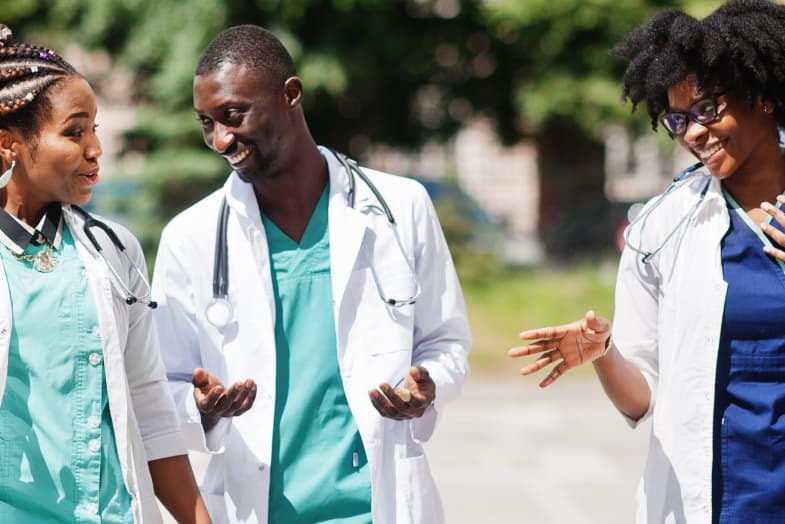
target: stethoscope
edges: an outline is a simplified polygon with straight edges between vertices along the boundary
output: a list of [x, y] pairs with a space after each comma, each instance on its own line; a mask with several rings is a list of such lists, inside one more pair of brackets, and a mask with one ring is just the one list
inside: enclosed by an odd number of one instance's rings
[[[624, 239], [625, 245], [641, 257], [641, 262], [647, 264], [667, 243], [693, 215], [700, 205], [708, 191], [711, 181], [711, 177], [697, 170], [704, 165], [699, 162], [688, 167], [675, 177], [665, 191], [651, 204], [630, 221], [624, 232]], [[662, 239], [657, 247], [651, 250], [645, 250], [639, 245], [633, 245], [629, 239], [633, 227], [640, 223], [639, 238], [642, 238], [643, 230], [650, 215], [674, 190], [684, 185], [689, 178], [696, 175], [702, 175], [708, 178], [695, 203], [667, 235]]]
[[[151, 288], [147, 277], [128, 255], [125, 247], [111, 227], [91, 215], [79, 206], [71, 204], [71, 208], [84, 218], [83, 231], [90, 242], [102, 258], [112, 274], [116, 283], [125, 296], [125, 303], [130, 306], [138, 302], [146, 305], [152, 309], [157, 308], [157, 302], [151, 299]], [[144, 287], [143, 294], [135, 294], [130, 290], [130, 280], [127, 284], [104, 254], [102, 247], [91, 230], [91, 228], [97, 228], [103, 231], [117, 249], [128, 262], [129, 266], [137, 274]]]
[[[349, 207], [356, 209], [356, 177], [361, 179], [375, 197], [377, 204], [367, 204], [358, 209], [361, 212], [371, 212], [384, 216], [413, 280], [414, 292], [406, 298], [393, 298], [385, 293], [373, 264], [369, 266], [380, 299], [389, 307], [400, 307], [414, 304], [421, 293], [421, 286], [412, 262], [407, 255], [397, 230], [397, 223], [386, 201], [378, 189], [364, 172], [357, 162], [335, 151], [330, 150], [343, 167], [348, 176], [347, 198]], [[221, 202], [217, 224], [212, 285], [212, 297], [205, 310], [206, 319], [215, 327], [221, 328], [227, 325], [233, 316], [233, 309], [228, 297], [228, 257], [227, 230], [229, 207], [225, 196]]]

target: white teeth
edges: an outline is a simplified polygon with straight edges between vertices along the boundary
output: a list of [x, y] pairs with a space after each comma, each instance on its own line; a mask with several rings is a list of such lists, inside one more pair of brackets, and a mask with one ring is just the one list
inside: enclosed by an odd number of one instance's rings
[[251, 146], [244, 149], [231, 157], [226, 158], [230, 164], [235, 165], [241, 162], [247, 158], [255, 147]]
[[701, 160], [706, 160], [716, 153], [722, 149], [722, 145], [720, 143], [716, 143], [715, 145], [707, 149], [698, 152]]

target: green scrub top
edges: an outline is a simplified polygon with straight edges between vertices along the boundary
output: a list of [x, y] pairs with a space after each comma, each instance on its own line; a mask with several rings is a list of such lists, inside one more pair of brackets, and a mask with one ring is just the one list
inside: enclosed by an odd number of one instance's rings
[[371, 494], [370, 475], [364, 448], [345, 395], [338, 365], [331, 282], [328, 224], [328, 187], [323, 192], [299, 245], [287, 236], [264, 215], [263, 220], [269, 246], [276, 307], [276, 397], [270, 487], [269, 521], [278, 524], [311, 524], [320, 523], [371, 524]]
[[[0, 246], [0, 252], [10, 294], [13, 325], [10, 341], [7, 384], [0, 409], [0, 522], [49, 523], [73, 522], [88, 523], [128, 523], [133, 521], [130, 496], [125, 488], [110, 416], [97, 313], [72, 236], [64, 225], [61, 245], [57, 252], [59, 262], [51, 273], [39, 273], [29, 262], [15, 258], [6, 246]], [[30, 245], [24, 252], [31, 254], [42, 248]]]

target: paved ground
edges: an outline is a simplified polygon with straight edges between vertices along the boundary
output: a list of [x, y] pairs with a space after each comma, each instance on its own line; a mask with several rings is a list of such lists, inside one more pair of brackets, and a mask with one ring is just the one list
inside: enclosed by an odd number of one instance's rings
[[[595, 379], [568, 376], [546, 390], [539, 390], [533, 378], [506, 378], [474, 377], [467, 383], [462, 398], [448, 408], [433, 440], [427, 447], [427, 454], [442, 495], [448, 524], [506, 523], [569, 524], [627, 524], [633, 521], [634, 495], [637, 481], [643, 466], [648, 436], [648, 424], [632, 432], [612, 407]], [[198, 475], [204, 467], [204, 456], [191, 457]]]

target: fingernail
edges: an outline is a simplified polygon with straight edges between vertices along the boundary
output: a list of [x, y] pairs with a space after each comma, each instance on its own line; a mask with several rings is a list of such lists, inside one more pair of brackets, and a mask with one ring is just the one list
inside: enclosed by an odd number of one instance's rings
[[768, 212], [769, 211], [774, 208], [773, 207], [773, 206], [767, 202], [762, 202], [760, 206], [763, 210]]

